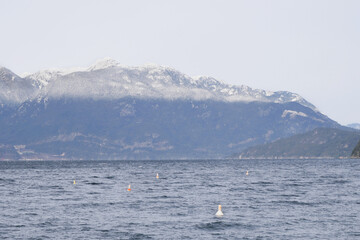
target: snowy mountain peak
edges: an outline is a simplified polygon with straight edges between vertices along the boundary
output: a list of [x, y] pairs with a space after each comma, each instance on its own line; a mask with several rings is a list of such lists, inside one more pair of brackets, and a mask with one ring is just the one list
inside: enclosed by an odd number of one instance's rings
[[[124, 97], [154, 98], [173, 99], [214, 100], [219, 101], [238, 102], [242, 101], [249, 102], [253, 101], [283, 103], [288, 102], [296, 102], [316, 110], [314, 106], [297, 94], [284, 91], [272, 92], [259, 89], [254, 89], [245, 85], [235, 85], [227, 84], [212, 77], [203, 76], [195, 77], [191, 77], [176, 70], [170, 67], [153, 64], [148, 64], [140, 66], [130, 66], [122, 65], [116, 60], [109, 58], [105, 58], [98, 61], [90, 67], [66, 69], [53, 69], [41, 71], [26, 76], [21, 78], [14, 74], [15, 78], [20, 81], [24, 81], [31, 85], [34, 89], [32, 94], [28, 94], [28, 96], [37, 96], [54, 98], [67, 97], [103, 99], [118, 99]], [[11, 79], [7, 73], [5, 79]], [[0, 77], [2, 72], [12, 72], [0, 70]], [[5, 97], [7, 92], [2, 91]]]
[[19, 79], [21, 78], [10, 70], [4, 67], [0, 66], [0, 80], [3, 81], [14, 81], [15, 79]]
[[112, 58], [106, 57], [106, 58], [98, 60], [96, 63], [88, 68], [88, 71], [92, 71], [104, 69], [112, 67], [116, 67], [120, 65], [120, 63]]
[[48, 85], [49, 81], [56, 78], [56, 77], [60, 75], [64, 75], [66, 74], [62, 74], [62, 72], [58, 70], [43, 70], [45, 71], [41, 71], [25, 76], [25, 78], [33, 80], [35, 85], [37, 85], [40, 89], [47, 85]]
[[4, 103], [20, 103], [32, 98], [36, 93], [37, 89], [32, 86], [31, 82], [24, 79], [20, 77], [8, 69], [1, 66], [0, 71], [0, 105]]

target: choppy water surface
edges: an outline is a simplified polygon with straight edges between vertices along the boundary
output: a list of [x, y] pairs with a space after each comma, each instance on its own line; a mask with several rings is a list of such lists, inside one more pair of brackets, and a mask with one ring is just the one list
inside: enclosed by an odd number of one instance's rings
[[[254, 160], [168, 161], [123, 161], [9, 162], [0, 162], [0, 239], [360, 239], [360, 160], [344, 159], [342, 160]], [[224, 216], [220, 218], [215, 217], [218, 203], [222, 205]], [[130, 183], [132, 191], [126, 191]], [[157, 172], [160, 178], [156, 179]]]

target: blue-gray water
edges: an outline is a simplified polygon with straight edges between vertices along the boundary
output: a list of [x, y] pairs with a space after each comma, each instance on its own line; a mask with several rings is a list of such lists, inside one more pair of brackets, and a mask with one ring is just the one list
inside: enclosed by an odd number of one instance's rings
[[[76, 161], [54, 162], [50, 161], [38, 162], [0, 162], [0, 239], [360, 239], [360, 161], [353, 159], [342, 160], [276, 160], [168, 161]], [[218, 203], [222, 205], [224, 216], [220, 218], [215, 217]], [[130, 183], [132, 191], [128, 192], [127, 188]], [[247, 169], [250, 175], [245, 175]], [[156, 179], [157, 172], [160, 178]]]

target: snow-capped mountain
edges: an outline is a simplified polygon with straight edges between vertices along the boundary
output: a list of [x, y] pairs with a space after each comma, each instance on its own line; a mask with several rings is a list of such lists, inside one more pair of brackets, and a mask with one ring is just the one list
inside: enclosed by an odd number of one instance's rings
[[37, 88], [31, 84], [34, 82], [22, 78], [17, 75], [4, 67], [0, 67], [0, 104], [9, 103], [13, 104], [14, 103], [20, 103], [30, 99], [34, 98], [37, 93]]
[[107, 58], [98, 61], [93, 65], [87, 68], [80, 68], [65, 70], [48, 70], [42, 71], [32, 74], [26, 75], [25, 79], [32, 83], [37, 89], [36, 95], [44, 97], [56, 98], [63, 97], [78, 97], [98, 99], [116, 99], [129, 96], [141, 98], [170, 99], [217, 100], [215, 101], [238, 102], [248, 102], [255, 101], [280, 103], [291, 102], [296, 102], [316, 110], [314, 106], [297, 94], [284, 91], [273, 92], [251, 88], [245, 85], [239, 86], [226, 84], [211, 77], [190, 77], [177, 71], [173, 68], [155, 65], [146, 65], [138, 67], [131, 67], [123, 65], [112, 59]]
[[341, 128], [339, 124], [322, 114], [310, 103], [297, 94], [285, 91], [273, 92], [251, 88], [247, 86], [236, 86], [227, 84], [210, 77], [190, 77], [170, 67], [154, 65], [147, 65], [136, 67], [122, 65], [111, 59], [103, 59], [89, 67], [70, 69], [51, 69], [19, 76], [4, 68], [0, 68], [0, 159], [140, 159], [219, 158], [239, 152], [248, 147], [269, 142], [296, 134], [312, 130], [318, 127]]

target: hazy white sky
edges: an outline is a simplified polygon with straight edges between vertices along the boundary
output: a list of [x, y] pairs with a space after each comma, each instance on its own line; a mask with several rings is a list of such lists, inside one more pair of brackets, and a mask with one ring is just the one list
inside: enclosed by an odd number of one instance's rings
[[268, 90], [285, 90], [298, 93], [318, 107], [320, 111], [342, 124], [360, 122], [360, 99], [358, 93], [360, 89], [360, 1], [338, 0], [300, 0], [296, 1], [220, 0], [100, 0], [96, 1], [88, 0], [0, 0], [0, 65], [8, 68], [18, 74], [50, 68], [62, 68], [91, 65], [99, 58], [111, 57], [126, 65], [141, 65], [147, 63], [153, 63], [170, 66], [190, 76], [201, 75], [212, 76], [223, 82]]

